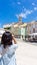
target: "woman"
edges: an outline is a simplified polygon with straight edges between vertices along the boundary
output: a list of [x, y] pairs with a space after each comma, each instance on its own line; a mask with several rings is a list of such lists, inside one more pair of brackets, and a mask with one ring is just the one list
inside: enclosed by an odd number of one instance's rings
[[[13, 35], [8, 31], [6, 31], [2, 36], [0, 49], [0, 65], [16, 65], [16, 60], [15, 55], [15, 51], [17, 47], [16, 41], [14, 37], [15, 36], [11, 36]], [[13, 42], [12, 41], [14, 41], [14, 45]]]

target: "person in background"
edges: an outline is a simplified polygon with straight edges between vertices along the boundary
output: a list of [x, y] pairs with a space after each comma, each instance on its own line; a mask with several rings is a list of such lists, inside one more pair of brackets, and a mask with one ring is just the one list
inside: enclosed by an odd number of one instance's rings
[[[14, 35], [13, 35], [8, 31], [7, 31], [3, 33], [1, 41], [0, 52], [0, 65], [16, 65], [16, 60], [15, 53], [17, 46], [16, 41]], [[12, 41], [14, 41], [14, 45], [13, 42]]]

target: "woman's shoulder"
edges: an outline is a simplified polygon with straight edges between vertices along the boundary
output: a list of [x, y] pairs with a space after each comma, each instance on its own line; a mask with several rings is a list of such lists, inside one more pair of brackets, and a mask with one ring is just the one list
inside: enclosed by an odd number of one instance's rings
[[14, 49], [18, 47], [18, 45], [17, 44], [13, 44], [9, 47], [12, 49]]
[[15, 51], [17, 47], [18, 46], [14, 44], [10, 46], [8, 52], [8, 53], [12, 54], [11, 53], [15, 52]]
[[0, 45], [0, 50], [4, 49], [3, 48], [3, 45]]

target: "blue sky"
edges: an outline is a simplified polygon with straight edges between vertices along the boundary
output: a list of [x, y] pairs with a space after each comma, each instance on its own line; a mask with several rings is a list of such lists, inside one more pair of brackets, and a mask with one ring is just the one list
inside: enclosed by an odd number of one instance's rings
[[0, 26], [1, 28], [3, 24], [11, 23], [14, 22], [18, 22], [18, 17], [21, 16], [24, 23], [25, 22], [29, 22], [33, 20], [37, 20], [37, 0], [0, 0]]

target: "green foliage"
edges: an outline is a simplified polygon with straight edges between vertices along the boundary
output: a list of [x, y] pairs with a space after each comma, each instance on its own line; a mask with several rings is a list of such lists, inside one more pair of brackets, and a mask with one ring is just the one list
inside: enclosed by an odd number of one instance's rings
[[3, 28], [9, 30], [12, 28], [10, 27], [6, 27], [8, 28]]

